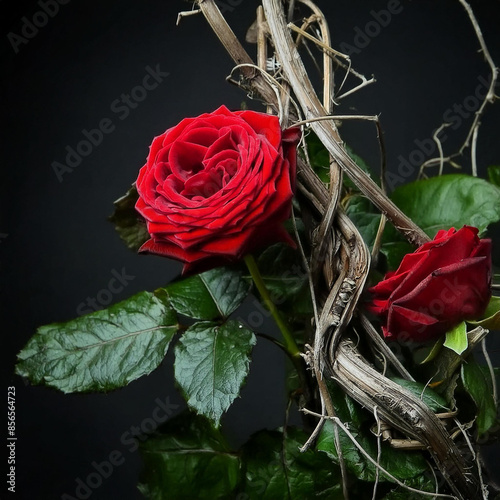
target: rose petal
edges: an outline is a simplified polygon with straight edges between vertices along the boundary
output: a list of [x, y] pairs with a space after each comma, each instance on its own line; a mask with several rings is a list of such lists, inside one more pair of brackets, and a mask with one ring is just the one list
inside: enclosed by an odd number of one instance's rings
[[418, 342], [424, 342], [436, 337], [446, 332], [447, 326], [439, 323], [437, 319], [427, 314], [409, 309], [399, 305], [394, 305], [389, 308], [388, 321], [386, 329], [386, 338], [396, 338], [400, 340], [410, 340]]
[[148, 230], [152, 238], [141, 250], [178, 259], [187, 263], [185, 271], [224, 261], [232, 261], [261, 246], [279, 241], [295, 245], [281, 224], [290, 215], [293, 192], [296, 161], [296, 147], [301, 133], [297, 128], [282, 133], [277, 117], [251, 111], [233, 112], [222, 106], [214, 112], [183, 120], [176, 126], [154, 139], [146, 164], [138, 175], [137, 186], [140, 197], [136, 207], [146, 220]]

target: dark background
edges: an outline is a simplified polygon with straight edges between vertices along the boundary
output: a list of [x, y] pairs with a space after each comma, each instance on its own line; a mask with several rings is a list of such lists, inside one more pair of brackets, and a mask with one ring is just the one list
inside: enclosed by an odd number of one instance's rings
[[[139, 454], [123, 444], [122, 435], [152, 417], [156, 398], [183, 406], [174, 386], [170, 355], [158, 370], [123, 389], [104, 395], [65, 395], [43, 387], [30, 387], [12, 373], [16, 354], [40, 325], [74, 318], [89, 298], [105, 297], [114, 270], [130, 277], [122, 291], [112, 296], [114, 303], [138, 291], [163, 286], [179, 274], [180, 264], [156, 257], [138, 256], [127, 250], [106, 218], [112, 211], [112, 201], [122, 195], [134, 180], [145, 159], [151, 139], [183, 118], [216, 109], [221, 103], [236, 109], [247, 96], [224, 81], [233, 65], [201, 15], [187, 18], [176, 28], [177, 12], [191, 7], [181, 0], [148, 0], [67, 1], [53, 17], [40, 18], [41, 4], [33, 1], [4, 0], [0, 3], [2, 30], [2, 158], [0, 234], [2, 331], [7, 344], [4, 388], [15, 385], [17, 396], [17, 497], [24, 499], [59, 499], [65, 493], [76, 497], [77, 478], [84, 480], [93, 471], [92, 462], [101, 462], [117, 449], [126, 459], [91, 495], [92, 499], [120, 498], [127, 500], [142, 498], [136, 489], [141, 464]], [[455, 105], [470, 104], [481, 75], [488, 79], [488, 68], [477, 51], [479, 47], [460, 4], [451, 0], [402, 0], [400, 11], [377, 36], [369, 36], [352, 56], [355, 68], [369, 76], [374, 73], [378, 82], [351, 97], [337, 109], [340, 114], [380, 114], [387, 144], [389, 167], [396, 172], [402, 157], [409, 158], [418, 148], [416, 140], [428, 139]], [[236, 446], [260, 427], [277, 427], [284, 422], [283, 354], [260, 340], [256, 348], [248, 384], [222, 423]], [[317, 0], [329, 20], [335, 47], [344, 42], [356, 48], [356, 37], [374, 18], [372, 14], [388, 7], [388, 1]], [[56, 161], [64, 164], [67, 146], [74, 148], [84, 137], [82, 130], [94, 129], [107, 117], [115, 127], [71, 173], [64, 173], [60, 182], [51, 165]], [[479, 136], [478, 157], [480, 169], [500, 162], [500, 105], [488, 108]], [[472, 2], [494, 60], [500, 61], [499, 1]], [[344, 124], [341, 136], [372, 165], [378, 165], [376, 140], [371, 124]], [[147, 69], [157, 67], [169, 75], [128, 111], [117, 112], [112, 103], [142, 83]], [[240, 40], [254, 17], [256, 0], [226, 0], [220, 4]], [[467, 111], [446, 142], [445, 149], [450, 152], [465, 138], [472, 111]], [[36, 16], [41, 27], [20, 42], [24, 25]], [[488, 346], [499, 365], [498, 339], [491, 334]], [[499, 457], [498, 446], [486, 449], [491, 464]], [[250, 303], [240, 314], [251, 314]], [[7, 498], [6, 486], [2, 486], [1, 498]], [[254, 46], [247, 46], [253, 57]]]

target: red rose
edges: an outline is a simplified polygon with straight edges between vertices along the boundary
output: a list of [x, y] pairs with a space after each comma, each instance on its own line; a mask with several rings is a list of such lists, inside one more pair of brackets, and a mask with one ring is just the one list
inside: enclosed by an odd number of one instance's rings
[[251, 111], [230, 112], [224, 105], [214, 112], [186, 119], [153, 140], [146, 164], [141, 170], [136, 184], [139, 195], [136, 208], [146, 220], [150, 238], [140, 250], [180, 260], [185, 263], [184, 272], [208, 268], [239, 259], [259, 247], [282, 241], [294, 245], [282, 223], [290, 216], [296, 169], [296, 147], [301, 134], [298, 128], [282, 131], [277, 117]]
[[435, 339], [464, 320], [479, 318], [484, 312], [491, 296], [491, 241], [487, 239], [479, 239], [477, 229], [468, 225], [457, 231], [453, 228], [439, 231], [433, 241], [424, 244], [414, 252], [404, 257], [397, 271], [388, 273], [383, 281], [370, 289], [374, 296], [369, 308], [374, 313], [381, 316], [384, 323], [383, 330], [385, 338], [423, 342]]

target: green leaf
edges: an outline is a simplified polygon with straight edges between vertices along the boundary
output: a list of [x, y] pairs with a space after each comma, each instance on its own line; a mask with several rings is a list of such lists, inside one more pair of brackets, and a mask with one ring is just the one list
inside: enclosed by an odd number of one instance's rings
[[240, 390], [249, 371], [250, 353], [256, 342], [255, 334], [235, 321], [229, 321], [221, 326], [210, 322], [199, 322], [190, 327], [183, 335], [175, 347], [175, 377], [183, 392], [189, 406], [201, 414], [209, 418], [218, 426], [222, 415], [230, 406], [239, 394]]
[[482, 319], [475, 321], [468, 321], [470, 324], [492, 330], [500, 330], [500, 297], [492, 296], [485, 312]]
[[488, 169], [488, 176], [489, 182], [499, 187], [500, 187], [500, 166], [489, 166]]
[[[386, 443], [382, 443], [380, 465], [391, 474], [400, 480], [410, 479], [419, 476], [427, 470], [428, 466], [422, 453], [400, 450], [391, 447]], [[346, 467], [357, 479], [364, 481], [374, 481], [376, 476], [375, 466], [358, 450], [347, 435], [339, 428], [339, 438]], [[334, 462], [338, 464], [338, 456], [335, 444], [334, 423], [328, 420], [324, 425], [318, 440], [317, 449], [326, 453]], [[367, 453], [376, 461], [377, 457], [377, 446], [375, 438], [349, 424], [349, 430]], [[393, 480], [380, 471], [380, 481], [391, 481]]]
[[477, 409], [477, 417], [476, 422], [479, 436], [488, 431], [496, 422], [497, 409], [493, 395], [492, 382], [488, 368], [481, 366], [471, 358], [468, 358], [467, 362], [462, 364], [461, 371], [461, 375], [464, 386], [466, 390], [475, 402]]
[[326, 455], [315, 452], [311, 449], [303, 453], [298, 449], [304, 444], [309, 436], [301, 430], [289, 427], [285, 435], [278, 431], [262, 431], [254, 435], [243, 448], [243, 459], [245, 466], [245, 481], [241, 497], [251, 500], [273, 500], [277, 499], [300, 500], [312, 498], [335, 500], [343, 499], [339, 468], [331, 463]]
[[373, 206], [369, 200], [363, 196], [359, 195], [355, 195], [349, 198], [346, 210], [347, 215], [357, 227], [367, 246], [371, 249], [375, 241], [379, 226], [381, 217], [380, 213], [375, 213]]
[[460, 174], [450, 174], [413, 182], [399, 187], [392, 193], [391, 198], [398, 207], [430, 236], [434, 237], [438, 230], [454, 227], [458, 229], [464, 225], [471, 225], [477, 227], [481, 232], [485, 230], [489, 224], [500, 220], [500, 189], [481, 178]]
[[[490, 224], [500, 220], [500, 189], [483, 179], [462, 174], [450, 174], [417, 181], [403, 185], [395, 189], [391, 196], [393, 202], [432, 238], [439, 230], [454, 227], [458, 229], [465, 225], [476, 226], [482, 233]], [[412, 246], [407, 243], [391, 224], [387, 224], [384, 233], [381, 251], [387, 257], [389, 269], [397, 269], [404, 255], [415, 250]]]
[[[346, 424], [351, 432], [366, 452], [375, 460], [377, 456], [377, 444], [376, 439], [367, 426], [367, 414], [348, 396], [335, 385], [328, 383], [329, 389], [337, 416]], [[422, 454], [392, 448], [386, 443], [382, 443], [382, 449], [380, 465], [397, 478], [401, 480], [412, 478], [426, 471], [428, 467]], [[355, 446], [347, 435], [339, 428], [339, 438], [344, 459], [347, 469], [357, 478], [363, 481], [374, 481], [376, 476], [376, 468]], [[334, 428], [332, 421], [327, 421], [320, 434], [317, 444], [317, 449], [326, 453], [334, 462], [338, 464], [338, 455], [335, 447]], [[380, 477], [380, 481], [392, 481], [382, 473]]]
[[[434, 477], [432, 472], [430, 471], [421, 475], [405, 481], [404, 482], [407, 486], [426, 492], [435, 492], [436, 486]], [[433, 497], [426, 495], [421, 495], [413, 492], [409, 492], [406, 488], [399, 486], [388, 493], [382, 500], [428, 500]]]
[[223, 436], [202, 417], [195, 416], [189, 412], [184, 412], [170, 421], [161, 428], [161, 434], [150, 437], [141, 447], [141, 452], [144, 463], [139, 489], [146, 498], [152, 500], [161, 500], [186, 498], [211, 500], [235, 498], [234, 492], [241, 479], [239, 456], [230, 452]]
[[467, 329], [466, 322], [464, 321], [458, 325], [451, 330], [446, 333], [445, 341], [443, 346], [448, 348], [454, 351], [459, 355], [463, 353], [467, 348], [468, 344]]
[[396, 377], [392, 377], [391, 380], [392, 380], [419, 398], [435, 413], [441, 413], [449, 411], [450, 409], [445, 399], [430, 388], [422, 383], [411, 381]]
[[429, 349], [429, 347], [425, 347], [423, 351], [425, 354], [424, 359], [420, 361], [421, 360], [417, 361], [419, 364], [423, 364], [431, 362], [439, 353], [440, 352], [443, 345], [444, 340], [441, 336]]
[[[328, 151], [314, 132], [310, 131], [306, 137], [306, 141], [309, 159], [311, 166], [321, 180], [327, 185], [330, 181], [330, 155]], [[372, 173], [365, 161], [352, 150], [348, 145], [344, 145], [347, 153], [363, 171], [372, 177]], [[344, 187], [359, 191], [353, 182], [346, 176], [344, 176]], [[375, 177], [375, 182], [380, 183], [379, 179]]]
[[165, 290], [172, 306], [177, 312], [191, 318], [206, 320], [211, 320], [222, 317], [226, 318], [243, 302], [250, 290], [250, 284], [243, 279], [241, 272], [227, 267], [221, 267], [182, 280], [168, 285]]
[[16, 373], [31, 380], [35, 384], [44, 384], [58, 389], [66, 393], [90, 391], [107, 391], [124, 386], [136, 379], [151, 372], [161, 363], [167, 351], [170, 342], [178, 328], [176, 314], [168, 304], [150, 292], [142, 292], [109, 308], [86, 315], [66, 323], [56, 323], [41, 327], [18, 355], [19, 361], [16, 368]]
[[108, 218], [114, 225], [121, 239], [125, 242], [126, 246], [136, 252], [150, 237], [144, 220], [136, 210], [135, 205], [139, 196], [134, 183], [126, 194], [114, 202], [115, 209], [113, 214]]

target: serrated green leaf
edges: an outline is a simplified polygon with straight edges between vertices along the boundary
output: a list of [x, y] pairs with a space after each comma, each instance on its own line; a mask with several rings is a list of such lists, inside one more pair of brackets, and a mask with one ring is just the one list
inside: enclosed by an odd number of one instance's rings
[[423, 401], [433, 412], [438, 413], [446, 412], [450, 410], [446, 400], [440, 395], [427, 386], [421, 383], [407, 380], [397, 377], [392, 377], [391, 379]]
[[161, 363], [167, 351], [170, 342], [178, 328], [176, 315], [170, 305], [149, 292], [142, 292], [109, 308], [86, 315], [66, 323], [56, 323], [41, 327], [18, 355], [19, 361], [16, 368], [16, 373], [31, 380], [34, 384], [44, 384], [58, 389], [66, 393], [90, 391], [107, 391], [124, 386], [136, 379], [151, 372]]
[[179, 313], [192, 318], [204, 320], [213, 320], [217, 318], [227, 318], [243, 302], [250, 290], [250, 284], [244, 280], [240, 271], [226, 267], [221, 267], [173, 283], [167, 286], [165, 290], [172, 306]]
[[173, 419], [160, 429], [161, 433], [151, 437], [140, 446], [144, 464], [139, 489], [148, 500], [175, 500], [181, 498], [204, 499], [208, 500], [234, 498], [234, 492], [241, 478], [240, 469], [240, 460], [236, 454], [231, 453], [222, 435], [209, 424], [203, 417], [195, 416], [189, 412], [184, 412]]
[[469, 321], [467, 322], [475, 326], [481, 326], [484, 328], [492, 330], [500, 330], [500, 297], [492, 296], [485, 312], [482, 319], [475, 321]]
[[332, 398], [336, 415], [340, 420], [349, 424], [349, 428], [356, 429], [361, 428], [368, 419], [368, 413], [362, 409], [358, 403], [357, 403], [335, 384], [327, 379], [326, 381], [329, 392]]
[[488, 176], [489, 182], [499, 187], [500, 187], [500, 166], [489, 166], [488, 169]]
[[208, 322], [199, 322], [190, 327], [183, 335], [175, 347], [175, 377], [183, 392], [189, 406], [210, 419], [218, 426], [222, 415], [230, 406], [237, 397], [249, 371], [250, 355], [252, 349], [256, 342], [255, 334], [236, 321], [229, 321], [221, 325]]
[[475, 402], [477, 409], [477, 417], [476, 422], [479, 436], [488, 431], [496, 422], [497, 409], [493, 395], [492, 383], [490, 374], [488, 368], [481, 366], [471, 358], [468, 358], [467, 362], [462, 364], [461, 369], [461, 377], [465, 388]]
[[445, 340], [443, 346], [448, 348], [454, 351], [459, 355], [467, 349], [468, 344], [467, 329], [466, 322], [464, 321], [458, 325], [451, 330], [446, 333]]
[[278, 431], [262, 431], [254, 435], [243, 448], [243, 459], [245, 466], [245, 480], [242, 490], [242, 497], [251, 500], [273, 500], [277, 499], [298, 500], [313, 498], [333, 500], [339, 500], [343, 499], [339, 468], [331, 464], [327, 456], [320, 453], [316, 453], [311, 449], [302, 454], [299, 449], [309, 437], [304, 431], [289, 427], [285, 435]]
[[114, 202], [115, 209], [113, 214], [108, 218], [115, 226], [117, 232], [128, 248], [137, 251], [150, 237], [144, 220], [136, 210], [135, 205], [138, 199], [138, 193], [134, 184], [127, 192], [126, 194]]

